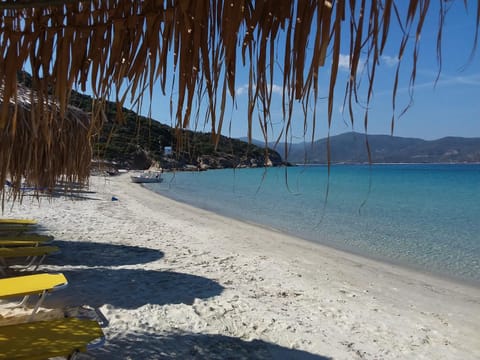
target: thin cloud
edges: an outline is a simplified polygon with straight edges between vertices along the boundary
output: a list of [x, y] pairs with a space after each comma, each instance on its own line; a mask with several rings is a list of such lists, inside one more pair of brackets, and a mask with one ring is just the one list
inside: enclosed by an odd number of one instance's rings
[[351, 56], [347, 55], [340, 54], [339, 57], [339, 64], [338, 62], [339, 69], [347, 71], [350, 69], [350, 57]]
[[480, 74], [473, 74], [469, 76], [458, 76], [450, 77], [442, 81], [449, 84], [451, 83], [454, 84], [475, 85], [480, 85]]
[[[235, 92], [237, 96], [242, 95], [248, 92], [248, 89], [249, 85], [247, 84], [243, 84], [245, 85], [242, 85], [235, 90]], [[277, 84], [273, 84], [271, 89], [273, 94], [282, 95], [283, 93], [283, 88], [282, 86]], [[255, 85], [253, 85], [253, 89], [255, 89]]]
[[[350, 55], [342, 54], [339, 55], [339, 59], [338, 66], [340, 71], [345, 71], [350, 72]], [[357, 72], [362, 72], [365, 66], [365, 59], [360, 58], [358, 62], [357, 68]]]
[[[433, 89], [436, 87], [444, 87], [464, 85], [473, 86], [480, 86], [480, 73], [475, 74], [452, 76], [444, 75], [436, 82], [433, 80], [415, 84], [412, 90], [416, 91], [420, 89], [424, 89], [428, 88]], [[399, 87], [396, 93], [402, 93], [410, 91], [410, 87], [407, 86], [403, 87]], [[375, 95], [381, 95], [390, 94], [393, 92], [390, 90], [383, 90], [385, 91], [380, 91]]]
[[283, 93], [283, 87], [279, 85], [275, 84], [273, 84], [272, 89], [272, 93], [279, 94], [277, 95], [282, 95]]
[[397, 65], [399, 61], [398, 57], [386, 55], [382, 55], [381, 58], [382, 61], [389, 67], [393, 67]]
[[417, 84], [414, 85], [414, 89], [427, 88], [433, 88], [441, 86], [469, 85], [476, 86], [480, 86], [480, 74], [473, 74], [468, 76], [444, 76], [444, 78], [437, 81], [437, 82], [433, 81], [429, 81]]
[[235, 92], [237, 96], [242, 95], [248, 91], [248, 84], [244, 84], [246, 85], [243, 85], [237, 88]]

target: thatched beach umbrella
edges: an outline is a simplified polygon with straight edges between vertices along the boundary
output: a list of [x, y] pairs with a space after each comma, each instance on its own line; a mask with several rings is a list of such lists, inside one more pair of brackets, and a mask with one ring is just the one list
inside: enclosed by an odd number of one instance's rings
[[[214, 141], [218, 140], [224, 121], [225, 106], [229, 97], [234, 104], [237, 69], [242, 65], [248, 74], [248, 106], [246, 119], [250, 136], [256, 108], [265, 139], [268, 135], [274, 79], [282, 78], [283, 136], [287, 137], [292, 122], [300, 120], [314, 129], [317, 114], [315, 104], [319, 96], [319, 75], [324, 72], [328, 80], [323, 84], [328, 93], [326, 121], [331, 124], [340, 61], [345, 53], [349, 63], [349, 75], [345, 85], [344, 106], [354, 122], [352, 106], [359, 102], [365, 110], [363, 120], [367, 127], [369, 105], [372, 97], [377, 66], [389, 40], [396, 50], [397, 70], [392, 87], [392, 113], [395, 114], [400, 67], [406, 57], [410, 59], [410, 86], [414, 86], [422, 30], [427, 17], [438, 17], [437, 56], [441, 63], [441, 44], [444, 19], [451, 1], [409, 0], [186, 0], [5, 0], [0, 3], [0, 80], [4, 83], [3, 104], [0, 110], [0, 131], [12, 131], [11, 103], [19, 100], [16, 72], [27, 68], [31, 69], [34, 85], [40, 100], [52, 95], [58, 107], [58, 118], [64, 119], [72, 87], [78, 87], [83, 91], [90, 90], [96, 100], [115, 99], [120, 110], [128, 95], [132, 103], [146, 95], [154, 99], [154, 83], [159, 83], [162, 97], [171, 88], [173, 94], [171, 110], [179, 129], [188, 128], [196, 107], [204, 109], [200, 99], [206, 98], [206, 115]], [[61, 152], [48, 151], [27, 160], [40, 180], [40, 170], [47, 172], [57, 170], [55, 166], [42, 167], [47, 163], [66, 164], [60, 159], [70, 155]], [[480, 19], [480, 4], [477, 0], [474, 24], [473, 49], [477, 42]], [[16, 157], [15, 152], [24, 147], [2, 146], [2, 158]], [[292, 115], [294, 103], [298, 103], [305, 111], [305, 117], [294, 119]], [[101, 121], [101, 111], [94, 111], [90, 124], [94, 126]], [[33, 121], [48, 122], [50, 117], [45, 115]], [[359, 87], [363, 72], [366, 86]], [[1, 179], [5, 178], [6, 167], [2, 166]], [[53, 137], [41, 135], [49, 144]], [[358, 96], [360, 89], [364, 90], [363, 97]], [[37, 124], [42, 130], [49, 127]]]
[[34, 191], [52, 190], [58, 181], [64, 181], [67, 185], [76, 182], [87, 182], [92, 154], [89, 117], [84, 111], [72, 106], [67, 106], [66, 111], [62, 114], [59, 106], [52, 98], [40, 98], [36, 92], [17, 83], [16, 97], [5, 104], [2, 100], [4, 96], [4, 87], [0, 85], [0, 106], [7, 105], [7, 121], [5, 125], [0, 131], [0, 180], [2, 185], [8, 183], [9, 187], [3, 187], [3, 196], [8, 192], [15, 197], [20, 194], [24, 183], [28, 184]]

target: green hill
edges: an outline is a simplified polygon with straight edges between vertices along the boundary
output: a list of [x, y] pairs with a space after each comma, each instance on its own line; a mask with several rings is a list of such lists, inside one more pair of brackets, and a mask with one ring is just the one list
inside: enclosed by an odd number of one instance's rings
[[[157, 121], [141, 116], [130, 110], [123, 108], [124, 123], [120, 124], [116, 121], [117, 111], [114, 102], [108, 102], [106, 109], [106, 120], [99, 134], [95, 135], [94, 152], [96, 159], [104, 160], [117, 163], [118, 167], [133, 169], [145, 169], [155, 164], [165, 169], [209, 169], [264, 166], [266, 163], [270, 166], [279, 166], [283, 164], [281, 157], [277, 152], [269, 149], [267, 153], [264, 148], [240, 140], [222, 136], [216, 148], [209, 133], [205, 133], [190, 131], [181, 131], [177, 133], [174, 129]], [[73, 91], [70, 103], [88, 112], [91, 111], [92, 98]]]
[[[264, 148], [240, 140], [221, 136], [215, 148], [210, 134], [184, 130], [178, 131], [153, 119], [149, 119], [125, 108], [122, 109], [123, 119], [121, 125], [117, 120], [117, 111], [116, 104], [112, 102], [107, 102], [105, 113], [106, 118], [102, 128], [94, 137], [93, 147], [95, 160], [102, 162], [116, 163], [116, 167], [130, 169], [146, 169], [153, 165], [157, 165], [165, 169], [211, 169], [245, 167], [279, 166], [284, 164], [279, 154], [270, 148], [267, 152]], [[92, 112], [92, 97], [73, 91], [69, 103], [87, 112]], [[17, 73], [18, 81], [28, 87], [32, 87], [32, 77], [26, 72]]]

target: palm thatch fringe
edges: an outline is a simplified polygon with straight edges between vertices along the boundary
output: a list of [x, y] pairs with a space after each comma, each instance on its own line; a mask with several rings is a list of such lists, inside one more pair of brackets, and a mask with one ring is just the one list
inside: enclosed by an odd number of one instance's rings
[[[37, 194], [41, 191], [52, 191], [57, 183], [61, 181], [68, 185], [76, 183], [87, 183], [89, 175], [92, 152], [91, 147], [91, 133], [89, 117], [84, 111], [69, 105], [62, 117], [59, 105], [51, 99], [40, 99], [36, 92], [21, 85], [17, 85], [16, 97], [11, 99], [8, 103], [2, 102], [4, 87], [0, 85], [0, 106], [8, 105], [8, 121], [5, 127], [0, 130], [0, 180], [2, 184], [2, 208], [7, 194], [16, 199], [18, 195], [23, 195], [22, 189], [26, 186], [31, 187], [32, 191]], [[8, 181], [9, 187], [3, 186]]]
[[[322, 67], [328, 77], [328, 109], [326, 121], [331, 124], [341, 54], [348, 54], [350, 75], [345, 88], [344, 104], [354, 122], [352, 105], [360, 101], [365, 110], [363, 122], [367, 128], [369, 105], [372, 97], [377, 66], [388, 42], [397, 48], [397, 71], [392, 90], [392, 130], [395, 122], [396, 98], [399, 81], [400, 66], [406, 57], [411, 58], [410, 85], [415, 83], [419, 46], [426, 17], [438, 17], [437, 54], [441, 65], [441, 44], [444, 19], [451, 2], [444, 0], [226, 0], [83, 0], [47, 1], [4, 0], [0, 5], [0, 79], [3, 83], [3, 104], [0, 108], [0, 130], [16, 133], [11, 103], [19, 100], [16, 71], [31, 69], [35, 89], [40, 100], [53, 96], [58, 107], [57, 118], [65, 118], [70, 92], [74, 86], [83, 91], [89, 89], [100, 103], [109, 98], [117, 101], [120, 120], [122, 104], [131, 96], [131, 103], [140, 102], [144, 94], [152, 100], [154, 85], [159, 81], [163, 95], [172, 82], [172, 113], [179, 129], [189, 128], [191, 113], [195, 114], [196, 100], [205, 96], [208, 102], [207, 118], [210, 124], [213, 141], [217, 141], [223, 125], [226, 102], [229, 96], [234, 104], [237, 66], [241, 62], [249, 72], [248, 117], [249, 137], [256, 108], [265, 139], [269, 136], [270, 110], [274, 80], [279, 72], [282, 79], [284, 126], [282, 135], [286, 140], [293, 121], [301, 121], [314, 128], [316, 121], [315, 103], [319, 97], [319, 74]], [[42, 123], [52, 122], [50, 115], [40, 115], [45, 107], [41, 101], [32, 105], [31, 128], [35, 135], [49, 128]], [[65, 157], [63, 153], [50, 152], [28, 159], [28, 164], [39, 171], [40, 165], [53, 160], [44, 156]], [[480, 2], [477, 0], [472, 49], [476, 47], [480, 20]], [[308, 116], [301, 119], [292, 119], [293, 103], [300, 103]], [[367, 76], [366, 96], [359, 100], [358, 94], [362, 72]], [[101, 109], [92, 113], [91, 127], [100, 122], [102, 113]], [[11, 147], [2, 145], [5, 160], [15, 156]], [[46, 142], [53, 138], [42, 135]]]

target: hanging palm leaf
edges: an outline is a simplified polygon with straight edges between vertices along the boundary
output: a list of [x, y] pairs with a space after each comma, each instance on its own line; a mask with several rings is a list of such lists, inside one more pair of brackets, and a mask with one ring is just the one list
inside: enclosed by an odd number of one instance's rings
[[[368, 106], [373, 94], [376, 67], [394, 27], [402, 32], [398, 38], [397, 75], [392, 92], [392, 130], [394, 125], [399, 68], [404, 58], [411, 55], [410, 86], [414, 85], [423, 23], [428, 15], [440, 18], [437, 40], [438, 58], [441, 64], [441, 32], [446, 11], [446, 0], [436, 0], [440, 6], [433, 7], [430, 0], [371, 0], [367, 1], [261, 0], [68, 0], [44, 1], [5, 0], [0, 3], [0, 76], [3, 100], [0, 110], [0, 129], [4, 134], [20, 132], [16, 103], [20, 100], [16, 72], [27, 69], [32, 71], [35, 101], [30, 104], [30, 127], [35, 134], [50, 142], [49, 127], [54, 123], [50, 116], [43, 114], [45, 103], [53, 99], [58, 109], [54, 116], [64, 120], [68, 111], [69, 94], [74, 86], [91, 92], [99, 105], [92, 113], [87, 130], [90, 134], [102, 122], [102, 105], [107, 97], [116, 100], [120, 111], [128, 95], [133, 103], [146, 95], [152, 100], [154, 83], [158, 82], [164, 94], [172, 73], [176, 96], [174, 113], [178, 130], [188, 128], [194, 108], [199, 93], [205, 93], [208, 104], [208, 114], [213, 141], [217, 141], [222, 128], [228, 95], [234, 102], [237, 70], [237, 59], [241, 58], [249, 73], [249, 82], [247, 119], [250, 138], [255, 107], [259, 109], [259, 119], [266, 139], [268, 134], [273, 83], [277, 71], [282, 71], [284, 128], [282, 134], [287, 140], [292, 121], [292, 108], [297, 101], [306, 109], [313, 108], [312, 117], [307, 116], [299, 121], [315, 126], [317, 111], [308, 104], [318, 99], [319, 73], [323, 70], [328, 76], [328, 109], [325, 121], [331, 123], [341, 52], [348, 52], [350, 72], [345, 91], [345, 103], [354, 122], [352, 104], [358, 102], [360, 58], [365, 65], [367, 77], [366, 107], [364, 122], [368, 127]], [[59, 153], [48, 152], [28, 160], [32, 167], [39, 170], [41, 156], [65, 156]], [[477, 43], [480, 18], [480, 2], [477, 3], [473, 49]], [[2, 145], [2, 159], [14, 157], [13, 148]], [[5, 180], [7, 167], [2, 164], [0, 178]], [[274, 63], [282, 63], [282, 69], [275, 71]]]

